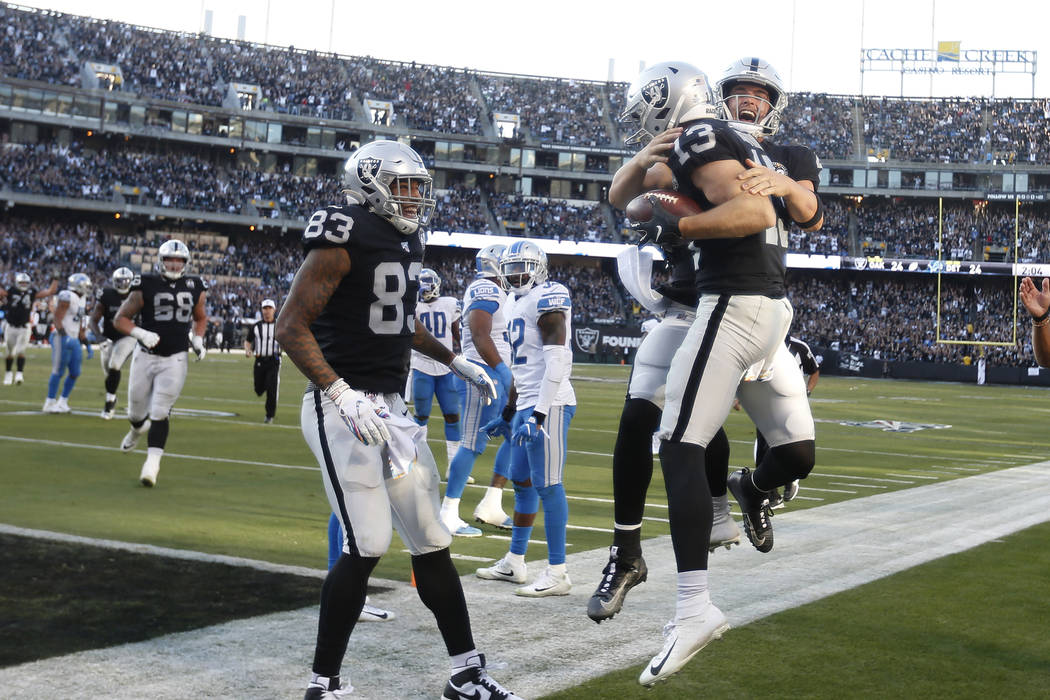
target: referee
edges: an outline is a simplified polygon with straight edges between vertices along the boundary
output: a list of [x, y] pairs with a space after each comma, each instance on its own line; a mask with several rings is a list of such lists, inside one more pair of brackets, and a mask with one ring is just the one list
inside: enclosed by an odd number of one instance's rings
[[265, 424], [273, 423], [276, 410], [279, 387], [280, 361], [281, 351], [276, 339], [275, 328], [276, 305], [273, 299], [265, 299], [261, 305], [262, 318], [253, 325], [244, 343], [246, 357], [255, 356], [254, 367], [254, 390], [257, 395], [266, 394], [265, 409]]

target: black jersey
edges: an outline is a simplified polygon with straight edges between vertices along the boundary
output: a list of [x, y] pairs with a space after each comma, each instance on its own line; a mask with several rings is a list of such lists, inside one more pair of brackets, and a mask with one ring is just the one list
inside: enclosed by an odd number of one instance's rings
[[121, 295], [115, 288], [109, 287], [104, 287], [96, 290], [96, 303], [101, 305], [102, 313], [102, 331], [104, 336], [109, 339], [115, 341], [119, 340], [125, 336], [113, 326], [113, 320], [119, 308], [127, 297], [127, 294]]
[[302, 237], [306, 252], [316, 248], [343, 247], [350, 256], [350, 271], [341, 281], [311, 329], [328, 363], [355, 390], [379, 393], [401, 393], [405, 389], [412, 339], [415, 329], [415, 310], [424, 246], [424, 232], [403, 236], [390, 223], [361, 206], [329, 206], [312, 216]]
[[674, 245], [670, 250], [664, 250], [666, 264], [669, 270], [669, 277], [668, 282], [658, 285], [654, 290], [674, 302], [695, 308], [699, 302], [696, 285], [697, 254], [686, 240]]
[[[783, 146], [764, 140], [762, 144], [763, 149], [771, 160], [772, 168], [798, 182], [807, 180], [812, 182], [815, 194], [819, 186], [819, 176], [822, 166], [819, 160], [813, 151], [807, 147], [800, 145]], [[793, 221], [781, 197], [776, 197], [774, 202], [778, 217], [786, 229]]]
[[142, 292], [143, 305], [137, 325], [160, 335], [160, 341], [150, 352], [157, 355], [169, 356], [189, 349], [189, 334], [193, 316], [193, 310], [207, 288], [204, 282], [197, 276], [184, 276], [173, 281], [156, 274], [135, 277], [130, 290]]
[[[745, 237], [700, 240], [693, 243], [702, 252], [696, 278], [699, 293], [759, 294], [779, 299], [785, 295], [785, 264], [787, 233], [780, 221], [776, 226]], [[772, 162], [755, 138], [735, 131], [724, 120], [702, 119], [691, 123], [676, 141], [669, 162], [679, 191], [695, 200], [705, 209], [713, 208], [712, 202], [692, 183], [692, 172], [705, 164], [722, 160], [735, 160], [743, 164], [747, 158], [770, 167]]]
[[32, 287], [23, 292], [16, 286], [11, 286], [7, 291], [6, 301], [4, 307], [6, 322], [12, 326], [23, 327], [29, 323], [32, 309], [38, 290]]

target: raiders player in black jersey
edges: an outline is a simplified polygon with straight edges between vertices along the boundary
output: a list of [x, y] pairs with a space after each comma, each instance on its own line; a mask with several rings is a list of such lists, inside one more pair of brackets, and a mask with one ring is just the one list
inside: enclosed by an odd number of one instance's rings
[[[50, 297], [59, 291], [59, 283], [56, 277], [47, 289], [39, 290], [33, 287], [30, 276], [23, 272], [17, 272], [15, 276], [14, 284], [6, 290], [0, 288], [0, 296], [4, 296], [4, 326], [5, 370], [3, 385], [22, 384], [24, 380], [25, 351], [29, 344], [31, 333], [30, 323], [34, 301]], [[16, 370], [12, 370], [17, 359]]]
[[319, 628], [306, 700], [341, 697], [350, 684], [339, 675], [348, 640], [364, 604], [369, 575], [391, 542], [393, 525], [411, 553], [419, 598], [433, 612], [451, 660], [452, 672], [444, 693], [445, 698], [476, 697], [517, 698], [486, 674], [484, 656], [475, 650], [463, 589], [448, 550], [452, 537], [438, 516], [439, 476], [422, 428], [415, 423], [402, 398], [412, 348], [442, 362], [493, 400], [497, 391], [485, 372], [439, 343], [414, 316], [425, 238], [424, 227], [434, 207], [431, 179], [418, 153], [396, 141], [376, 141], [361, 147], [345, 164], [344, 179], [349, 206], [329, 206], [313, 214], [303, 234], [306, 258], [297, 273], [277, 322], [277, 341], [310, 382], [303, 399], [301, 429], [321, 468], [325, 491], [345, 533], [342, 554], [330, 570], [322, 589]]
[[156, 273], [134, 278], [127, 298], [118, 310], [113, 325], [116, 330], [137, 340], [132, 362], [128, 390], [128, 415], [131, 426], [121, 444], [122, 451], [133, 451], [143, 433], [147, 432], [147, 456], [140, 473], [140, 482], [147, 488], [155, 485], [169, 430], [168, 417], [184, 385], [187, 371], [187, 352], [191, 345], [190, 329], [192, 328], [192, 348], [199, 362], [206, 354], [203, 340], [207, 319], [205, 309], [207, 286], [198, 276], [186, 275], [190, 260], [189, 248], [181, 241], [172, 238], [158, 248]]
[[100, 287], [96, 293], [96, 302], [89, 320], [91, 330], [100, 341], [100, 359], [105, 378], [105, 401], [101, 416], [104, 420], [112, 420], [114, 413], [122, 368], [136, 346], [136, 339], [123, 334], [112, 325], [117, 312], [130, 292], [135, 276], [132, 270], [126, 267], [120, 267], [111, 275], [111, 286]]

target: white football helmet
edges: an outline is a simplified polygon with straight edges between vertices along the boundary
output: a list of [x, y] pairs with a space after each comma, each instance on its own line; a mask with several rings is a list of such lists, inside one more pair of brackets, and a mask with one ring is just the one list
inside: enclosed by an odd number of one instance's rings
[[22, 272], [15, 273], [15, 287], [22, 292], [28, 291], [31, 285], [31, 279], [29, 275]]
[[682, 62], [664, 62], [644, 69], [626, 91], [626, 105], [618, 120], [630, 133], [624, 140], [625, 145], [645, 145], [656, 135], [681, 123], [707, 117], [720, 118], [718, 106], [706, 75], [697, 68]]
[[[783, 82], [776, 70], [767, 62], [756, 57], [745, 57], [731, 63], [715, 86], [715, 93], [717, 101], [724, 111], [724, 118], [731, 121], [734, 127], [741, 128], [760, 137], [769, 137], [774, 135], [779, 127], [782, 115], [788, 104], [788, 98], [783, 86]], [[741, 119], [733, 103], [734, 98], [730, 94], [734, 85], [740, 83], [757, 85], [769, 92], [769, 100], [759, 100], [768, 104], [769, 110], [761, 120]]]
[[502, 244], [492, 244], [479, 250], [475, 257], [475, 269], [478, 277], [489, 277], [500, 278], [499, 261], [502, 254], [507, 247]]
[[74, 273], [68, 277], [67, 284], [68, 289], [72, 290], [82, 297], [86, 297], [90, 293], [92, 286], [91, 278], [86, 273]]
[[432, 195], [432, 180], [422, 159], [413, 149], [396, 141], [372, 141], [358, 149], [345, 163], [343, 179], [344, 189], [350, 204], [365, 204], [379, 216], [389, 221], [402, 235], [410, 235], [428, 223], [436, 203]]
[[526, 293], [534, 287], [545, 282], [548, 276], [548, 266], [547, 255], [535, 242], [525, 240], [515, 242], [508, 246], [500, 257], [500, 274], [508, 290], [521, 294]]
[[426, 302], [430, 302], [436, 300], [440, 294], [441, 280], [438, 274], [433, 269], [427, 268], [423, 268], [418, 275], [419, 289], [419, 300]]
[[[172, 239], [162, 244], [158, 250], [156, 269], [162, 276], [170, 280], [180, 279], [186, 272], [190, 262], [190, 252], [187, 246], [181, 241], [177, 239]], [[177, 264], [178, 259], [182, 261], [181, 265]]]
[[130, 289], [135, 276], [133, 271], [127, 267], [120, 267], [112, 273], [111, 281], [114, 288], [120, 295], [127, 294]]

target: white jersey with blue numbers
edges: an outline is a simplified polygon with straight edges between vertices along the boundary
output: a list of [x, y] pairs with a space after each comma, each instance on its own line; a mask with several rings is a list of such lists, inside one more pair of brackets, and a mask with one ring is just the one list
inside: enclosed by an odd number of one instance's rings
[[[522, 408], [536, 405], [545, 369], [542, 340], [538, 324], [539, 318], [547, 313], [558, 311], [564, 313], [566, 333], [564, 346], [571, 351], [570, 340], [572, 336], [571, 317], [571, 296], [567, 288], [559, 283], [549, 281], [535, 287], [514, 302], [509, 313], [509, 328], [512, 350], [512, 371], [518, 394], [517, 407]], [[569, 379], [571, 368], [554, 399], [551, 405], [576, 405], [576, 398]]]
[[[453, 350], [453, 325], [459, 323], [460, 317], [458, 302], [454, 297], [443, 296], [431, 302], [417, 301], [415, 313], [416, 317], [438, 341], [448, 349]], [[420, 371], [431, 376], [442, 376], [450, 371], [448, 366], [417, 351], [413, 350], [411, 354], [411, 369]]]
[[479, 309], [486, 311], [492, 315], [491, 330], [491, 338], [502, 361], [510, 367], [511, 361], [511, 349], [508, 331], [508, 298], [503, 289], [490, 279], [479, 278], [469, 285], [464, 295], [463, 304], [463, 321], [461, 333], [461, 342], [463, 353], [466, 358], [485, 365], [484, 360], [475, 347], [469, 326], [469, 315], [472, 310]]
[[69, 306], [62, 320], [62, 328], [68, 336], [75, 338], [79, 336], [81, 330], [85, 307], [85, 302], [77, 293], [67, 289], [58, 293], [57, 298], [59, 303], [64, 302], [68, 302]]

